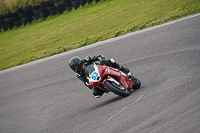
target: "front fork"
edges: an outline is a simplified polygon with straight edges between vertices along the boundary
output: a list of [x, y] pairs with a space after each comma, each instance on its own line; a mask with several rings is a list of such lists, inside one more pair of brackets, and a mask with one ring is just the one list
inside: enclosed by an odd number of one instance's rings
[[113, 78], [109, 76], [103, 81], [102, 85], [103, 84], [104, 87], [104, 83], [107, 81], [110, 81], [115, 83], [115, 84], [119, 86], [120, 84], [118, 81]]

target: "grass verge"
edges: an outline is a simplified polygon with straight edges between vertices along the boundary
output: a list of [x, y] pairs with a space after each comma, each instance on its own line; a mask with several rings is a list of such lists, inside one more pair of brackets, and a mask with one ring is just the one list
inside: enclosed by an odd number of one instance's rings
[[50, 17], [47, 20], [43, 21], [42, 20], [34, 22], [31, 25], [23, 26], [20, 28], [15, 28], [11, 31], [1, 32], [0, 35], [0, 70], [2, 70], [36, 60], [74, 49], [94, 43], [100, 41], [115, 37], [131, 32], [149, 27], [167, 22], [181, 17], [200, 12], [200, 0], [109, 0], [103, 1], [103, 0], [96, 4], [94, 3], [80, 8], [76, 10], [72, 10], [71, 12], [65, 12], [63, 15]]

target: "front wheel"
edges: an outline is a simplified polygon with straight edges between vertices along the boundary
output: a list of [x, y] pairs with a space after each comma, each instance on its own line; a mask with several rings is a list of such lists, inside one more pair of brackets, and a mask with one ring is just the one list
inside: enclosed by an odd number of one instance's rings
[[125, 97], [129, 96], [129, 92], [130, 93], [126, 88], [121, 85], [118, 85], [113, 82], [109, 81], [106, 81], [104, 84], [105, 88], [114, 93], [120, 96]]

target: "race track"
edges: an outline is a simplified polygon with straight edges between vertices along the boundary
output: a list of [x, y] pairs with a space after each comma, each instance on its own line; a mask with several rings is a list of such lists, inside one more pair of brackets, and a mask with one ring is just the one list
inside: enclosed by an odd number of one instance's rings
[[[102, 45], [90, 45], [92, 47], [65, 53], [58, 57], [56, 56], [27, 65], [0, 72], [0, 133], [199, 133], [200, 131], [200, 35], [200, 14], [194, 17], [188, 18], [181, 21], [172, 23], [155, 28], [141, 31], [124, 36], [119, 38], [97, 43]], [[73, 56], [77, 55], [83, 58], [88, 55], [97, 55], [102, 54], [108, 59], [112, 57], [119, 63], [124, 66], [129, 68], [142, 82], [142, 88], [136, 91], [131, 93], [129, 97], [122, 98], [112, 93], [105, 94], [99, 99], [95, 99], [91, 91], [82, 84], [68, 66], [68, 60]]]

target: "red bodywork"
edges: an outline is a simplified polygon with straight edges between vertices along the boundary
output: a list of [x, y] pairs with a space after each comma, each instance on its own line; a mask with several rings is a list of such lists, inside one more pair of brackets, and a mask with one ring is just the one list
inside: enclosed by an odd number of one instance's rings
[[[106, 81], [110, 78], [106, 76], [116, 77], [115, 78], [116, 80], [129, 91], [131, 91], [132, 87], [134, 84], [135, 83], [131, 80], [129, 80], [128, 76], [124, 73], [115, 68], [110, 67], [105, 65], [99, 65], [98, 67], [99, 73], [101, 77], [102, 78], [104, 79], [103, 81], [103, 86], [105, 82]], [[106, 91], [108, 91], [107, 89], [102, 86], [101, 81], [97, 82], [91, 82], [89, 83], [91, 87], [92, 86], [97, 86], [97, 87]], [[103, 77], [107, 77], [105, 79]]]

